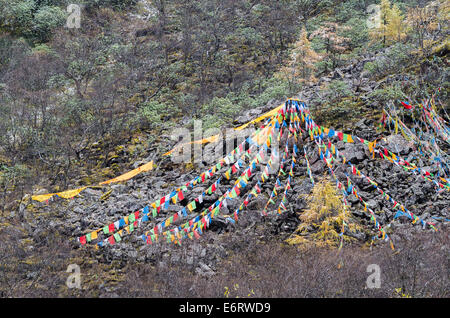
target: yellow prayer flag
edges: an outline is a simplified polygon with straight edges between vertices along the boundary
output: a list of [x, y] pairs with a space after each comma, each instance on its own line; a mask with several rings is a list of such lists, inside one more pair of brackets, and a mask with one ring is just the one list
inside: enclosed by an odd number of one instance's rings
[[352, 143], [355, 141], [353, 140], [351, 135], [348, 135], [347, 140], [348, 143]]

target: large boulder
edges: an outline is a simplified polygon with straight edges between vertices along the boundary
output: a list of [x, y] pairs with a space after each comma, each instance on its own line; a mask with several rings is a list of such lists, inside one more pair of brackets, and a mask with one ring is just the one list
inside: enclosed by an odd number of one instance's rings
[[407, 155], [413, 150], [412, 144], [413, 143], [408, 141], [401, 135], [391, 135], [387, 137], [386, 138], [385, 142], [386, 144], [386, 148], [392, 152], [402, 155], [402, 156]]
[[364, 146], [360, 144], [348, 143], [349, 144], [345, 144], [345, 148], [343, 152], [343, 154], [349, 162], [355, 164], [361, 161], [363, 161], [365, 157]]

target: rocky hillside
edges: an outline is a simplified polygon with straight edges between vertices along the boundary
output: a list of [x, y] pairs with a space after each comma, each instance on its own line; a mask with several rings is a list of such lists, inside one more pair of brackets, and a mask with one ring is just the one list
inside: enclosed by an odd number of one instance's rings
[[[304, 215], [314, 210], [314, 202], [323, 202], [322, 206], [328, 209], [328, 201], [342, 201], [341, 193], [316, 193], [309, 176], [310, 172], [315, 182], [334, 186], [335, 182], [308, 135], [303, 135], [297, 142], [300, 151], [287, 194], [286, 210], [281, 214], [273, 207], [265, 217], [261, 214], [272, 194], [276, 176], [272, 174], [261, 187], [261, 194], [250, 201], [236, 223], [230, 220], [243, 199], [230, 201], [211, 222], [199, 239], [183, 240], [181, 245], [165, 242], [165, 237], [149, 245], [142, 239], [143, 235], [207, 191], [212, 182], [199, 183], [183, 193], [184, 198], [124, 235], [114, 245], [80, 244], [79, 238], [130, 215], [192, 180], [223, 158], [207, 152], [210, 162], [175, 164], [170, 156], [162, 155], [177, 144], [170, 138], [175, 127], [192, 128], [194, 119], [202, 119], [206, 128], [238, 127], [277, 107], [289, 98], [299, 99], [307, 104], [316, 123], [370, 141], [377, 141], [377, 148], [392, 152], [434, 175], [442, 173], [434, 159], [424, 156], [423, 150], [393, 127], [380, 125], [384, 107], [402, 107], [400, 101], [419, 103], [441, 88], [436, 98], [441, 116], [448, 121], [448, 28], [428, 30], [431, 39], [418, 53], [415, 36], [393, 43], [379, 43], [366, 49], [367, 39], [358, 37], [358, 25], [366, 21], [363, 13], [349, 20], [351, 10], [364, 11], [359, 1], [333, 1], [340, 7], [337, 13], [319, 0], [317, 10], [302, 18], [303, 43], [294, 43], [296, 28], [281, 30], [270, 1], [265, 5], [227, 4], [212, 17], [207, 14], [210, 4], [193, 6], [177, 1], [169, 5], [169, 13], [177, 17], [175, 22], [167, 23], [164, 1], [159, 1], [153, 17], [140, 14], [133, 18], [120, 10], [89, 8], [92, 30], [78, 44], [90, 49], [73, 54], [89, 53], [89, 60], [101, 76], [93, 79], [88, 73], [78, 84], [76, 74], [61, 87], [32, 87], [30, 91], [42, 93], [42, 99], [29, 98], [34, 103], [55, 99], [53, 117], [46, 117], [47, 109], [42, 109], [42, 118], [55, 126], [38, 134], [23, 135], [12, 145], [4, 138], [0, 149], [11, 149], [11, 157], [0, 156], [0, 164], [34, 172], [26, 176], [11, 174], [11, 180], [2, 187], [3, 212], [0, 221], [0, 296], [157, 297], [448, 297], [448, 222], [450, 218], [450, 191], [444, 191], [419, 175], [374, 155], [364, 143], [335, 142], [337, 151], [360, 172], [377, 183], [383, 194], [363, 178], [351, 177], [359, 195], [348, 195], [348, 222], [326, 223], [338, 213], [320, 219], [322, 224], [306, 221]], [[27, 67], [41, 61], [56, 73], [44, 76], [45, 83], [53, 83], [73, 61], [67, 60], [66, 33], [55, 33], [55, 38], [47, 45], [37, 45], [24, 60], [24, 69], [0, 68], [1, 78], [9, 81], [1, 100], [10, 104], [27, 89], [20, 86]], [[102, 187], [92, 187], [70, 200], [58, 198], [46, 203], [31, 200], [30, 193], [42, 194], [96, 183], [135, 168], [152, 160], [156, 167], [125, 182]], [[310, 45], [324, 56], [320, 59], [311, 54], [314, 75], [297, 82], [287, 78], [300, 69], [307, 75], [308, 66], [289, 63], [294, 51]], [[202, 197], [192, 212], [198, 213], [212, 205], [233, 186], [235, 179], [222, 178], [215, 191]], [[364, 289], [367, 265], [376, 263], [383, 267], [383, 281], [390, 282], [377, 291]], [[341, 51], [320, 37], [330, 19], [346, 26], [331, 37], [348, 48]], [[68, 264], [79, 264], [82, 274], [82, 289], [69, 289], [66, 284]], [[387, 242], [373, 239], [378, 234], [372, 218], [361, 203], [362, 198], [396, 247], [393, 251]], [[386, 194], [409, 209], [424, 223], [397, 216], [398, 212], [386, 198]], [[229, 5], [236, 11], [239, 27], [222, 28], [213, 21], [229, 21]], [[346, 165], [336, 165], [335, 174], [343, 184], [352, 171]], [[196, 9], [203, 24], [199, 30], [195, 21], [185, 21], [183, 12]], [[449, 148], [448, 142], [437, 140], [441, 158], [448, 160]], [[196, 52], [211, 44], [209, 37], [216, 36], [215, 54]], [[128, 34], [135, 34], [132, 47], [118, 30], [125, 26]], [[403, 112], [400, 118], [411, 127], [419, 120]], [[103, 78], [121, 78], [113, 86], [101, 85]], [[150, 20], [148, 27], [141, 29], [132, 24], [145, 18]], [[103, 38], [103, 28], [110, 28], [117, 38]], [[108, 63], [94, 64], [99, 50]], [[296, 235], [311, 245], [291, 243]], [[251, 38], [264, 38], [263, 48], [252, 42]], [[312, 0], [289, 4], [296, 10]], [[321, 234], [325, 238], [322, 246], [314, 243]], [[303, 156], [303, 149], [307, 149], [308, 164]], [[9, 176], [1, 170], [0, 181]], [[107, 99], [114, 94], [120, 102]], [[108, 237], [99, 231], [100, 241]], [[28, 137], [35, 141], [27, 148]], [[405, 11], [409, 6], [397, 1]], [[66, 93], [76, 87], [74, 96]], [[60, 105], [71, 105], [70, 112]], [[105, 21], [117, 21], [105, 27]]]
[[[214, 276], [220, 270], [219, 266], [225, 259], [243, 252], [255, 244], [274, 241], [282, 242], [294, 233], [300, 222], [298, 216], [307, 206], [307, 197], [311, 195], [312, 185], [307, 175], [306, 163], [302, 160], [296, 167], [289, 192], [287, 210], [280, 215], [261, 216], [261, 212], [272, 190], [274, 179], [263, 185], [263, 194], [250, 202], [245, 213], [234, 226], [222, 216], [213, 220], [205, 236], [193, 242], [189, 240], [180, 247], [162, 242], [150, 245], [142, 241], [141, 235], [179, 210], [180, 206], [171, 206], [156, 217], [150, 224], [138, 229], [131, 235], [125, 235], [121, 242], [97, 249], [92, 246], [80, 246], [77, 237], [103, 226], [145, 206], [194, 178], [209, 167], [209, 163], [195, 165], [193, 169], [187, 171], [183, 165], [175, 165], [154, 147], [148, 150], [146, 160], [155, 160], [157, 166], [155, 170], [141, 174], [126, 182], [99, 189], [88, 189], [72, 200], [57, 199], [47, 204], [32, 202], [22, 205], [18, 213], [29, 236], [28, 244], [32, 247], [47, 239], [51, 233], [58, 233], [72, 248], [102, 264], [118, 264], [119, 268], [131, 263], [153, 264], [158, 267], [179, 266], [198, 275]], [[450, 195], [448, 191], [437, 192], [433, 184], [385, 160], [374, 158], [365, 145], [358, 143], [345, 143], [340, 141], [336, 144], [339, 152], [343, 155], [363, 173], [373, 180], [392, 197], [406, 206], [424, 221], [436, 224], [440, 231], [446, 231], [444, 220], [448, 220], [450, 215], [449, 201]], [[397, 242], [432, 231], [404, 219], [394, 219], [395, 211], [377, 190], [363, 179], [354, 178], [360, 195], [372, 210], [376, 211], [378, 220], [383, 225], [389, 224], [387, 231], [393, 241]], [[398, 154], [410, 162], [414, 162], [434, 174], [438, 172], [436, 167], [425, 161], [415, 146], [400, 134], [396, 135], [376, 131], [377, 122], [369, 118], [346, 125], [344, 132], [369, 140], [379, 139], [378, 145]], [[383, 83], [368, 80], [362, 71], [364, 64], [377, 58], [375, 54], [335, 71], [315, 84], [298, 93], [298, 97], [307, 100], [313, 96], [323, 94], [320, 83], [329, 82], [338, 76], [362, 99], [367, 98], [367, 93], [376, 89]], [[351, 205], [351, 219], [361, 225], [360, 229], [345, 234], [355, 239], [350, 245], [362, 245], [370, 242], [373, 235], [370, 218], [364, 212], [358, 198], [351, 194], [347, 199]], [[248, 111], [236, 119], [236, 125], [245, 123], [278, 105], [280, 101], [273, 101], [267, 105]], [[233, 180], [223, 180], [214, 194], [205, 196], [198, 210], [213, 204], [232, 184]], [[318, 178], [327, 173], [327, 168], [316, 152], [310, 152], [309, 159], [312, 175]], [[188, 193], [187, 202], [205, 192], [207, 186], [196, 186]], [[237, 202], [221, 209], [221, 215], [229, 215], [238, 207]], [[345, 180], [346, 169], [342, 165], [335, 171], [340, 180]], [[300, 143], [308, 147], [313, 145], [308, 136]]]

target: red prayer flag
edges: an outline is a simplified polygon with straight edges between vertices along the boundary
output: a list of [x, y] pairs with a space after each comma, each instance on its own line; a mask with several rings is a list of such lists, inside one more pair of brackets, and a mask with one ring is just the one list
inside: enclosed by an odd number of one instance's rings
[[179, 200], [183, 200], [184, 198], [182, 191], [181, 191], [179, 192], [178, 193], [178, 198]]
[[407, 104], [409, 103], [401, 102], [402, 104], [405, 108], [406, 109], [410, 109], [414, 106]]
[[86, 244], [86, 236], [83, 236], [79, 238], [79, 240], [82, 245]]
[[114, 236], [110, 236], [108, 239], [109, 243], [112, 245], [116, 244], [115, 243], [115, 241]]
[[114, 223], [111, 223], [109, 226], [109, 233], [113, 233], [115, 228]]

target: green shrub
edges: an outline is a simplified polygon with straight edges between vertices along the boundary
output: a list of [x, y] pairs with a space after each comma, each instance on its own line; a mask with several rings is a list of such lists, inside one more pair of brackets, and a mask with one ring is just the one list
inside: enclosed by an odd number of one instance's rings
[[379, 89], [377, 89], [371, 92], [368, 96], [368, 98], [372, 100], [372, 99], [377, 101], [382, 105], [390, 101], [395, 101], [404, 98], [405, 96], [401, 89], [398, 85], [392, 85], [394, 86], [389, 86]]
[[48, 41], [51, 36], [51, 31], [65, 23], [67, 15], [65, 11], [58, 7], [54, 6], [45, 6], [40, 8], [34, 15], [32, 32], [34, 37], [36, 37], [39, 42], [44, 42]]
[[13, 34], [20, 34], [25, 31], [29, 29], [32, 24], [33, 16], [33, 11], [35, 8], [35, 1], [31, 0], [20, 1], [18, 0], [2, 0], [0, 3], [0, 28], [4, 30]]
[[372, 62], [366, 62], [364, 65], [364, 71], [366, 71], [370, 73], [371, 74], [375, 74], [377, 71], [378, 67], [376, 63]]
[[233, 103], [230, 99], [226, 98], [215, 97], [208, 103], [202, 106], [202, 113], [207, 115], [203, 117], [204, 122], [203, 127], [204, 129], [213, 128], [217, 128], [227, 123], [231, 123], [234, 119], [240, 112], [243, 109], [237, 104]]
[[347, 97], [352, 95], [352, 92], [346, 82], [341, 80], [332, 80], [328, 85], [325, 92], [326, 96], [329, 100], [335, 100], [340, 98]]

